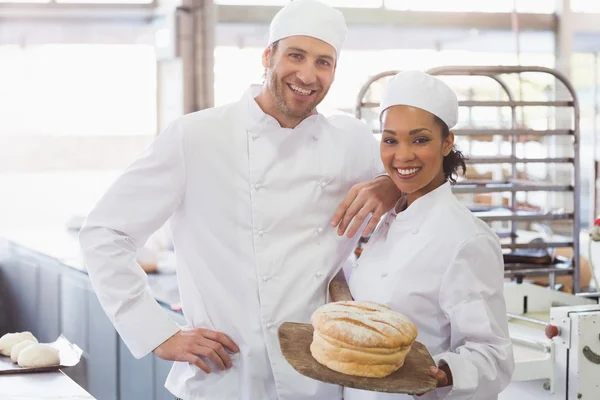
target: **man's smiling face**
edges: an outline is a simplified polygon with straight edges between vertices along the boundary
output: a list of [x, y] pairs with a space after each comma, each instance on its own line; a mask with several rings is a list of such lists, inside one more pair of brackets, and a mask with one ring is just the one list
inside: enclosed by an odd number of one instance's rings
[[294, 36], [280, 40], [276, 45], [266, 49], [263, 58], [263, 64], [266, 69], [266, 85], [277, 114], [285, 119], [298, 123], [303, 119], [312, 114], [328, 92], [335, 76], [336, 53], [332, 46], [318, 39], [306, 36]]

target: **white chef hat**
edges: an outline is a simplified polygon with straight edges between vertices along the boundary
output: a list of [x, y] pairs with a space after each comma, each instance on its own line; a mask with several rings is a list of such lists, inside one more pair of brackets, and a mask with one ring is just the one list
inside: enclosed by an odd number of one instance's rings
[[441, 80], [426, 73], [418, 71], [407, 71], [396, 74], [387, 85], [384, 90], [380, 107], [381, 110], [380, 115], [389, 107], [397, 105], [403, 105], [410, 106], [422, 109], [438, 117], [451, 129], [458, 123], [458, 100], [454, 91], [446, 84]]
[[270, 24], [269, 45], [281, 39], [292, 36], [310, 36], [321, 40], [329, 44], [335, 49], [337, 58], [339, 58], [340, 52], [344, 42], [347, 30], [344, 16], [341, 12], [325, 4], [315, 0], [296, 0], [282, 8], [275, 16]]

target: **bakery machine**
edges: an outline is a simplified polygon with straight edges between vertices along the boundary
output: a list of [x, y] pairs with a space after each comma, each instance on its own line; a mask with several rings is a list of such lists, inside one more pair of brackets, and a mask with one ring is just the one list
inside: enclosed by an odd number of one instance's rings
[[538, 285], [526, 283], [522, 284], [510, 283], [505, 288], [510, 335], [513, 343], [515, 367], [511, 383], [500, 399], [600, 399], [600, 306], [597, 299], [597, 294], [575, 295], [548, 289]]
[[[580, 254], [580, 196], [579, 107], [575, 90], [567, 78], [555, 69], [532, 66], [447, 66], [428, 70], [430, 74], [438, 76], [452, 86], [459, 96], [460, 114], [459, 123], [454, 132], [456, 145], [469, 157], [467, 172], [453, 187], [454, 193], [472, 212], [491, 226], [499, 236], [503, 247], [505, 266], [507, 314], [516, 364], [513, 380], [500, 399], [600, 399], [600, 307], [597, 293], [582, 292], [582, 287], [590, 281], [590, 274], [582, 274]], [[378, 102], [385, 82], [399, 71], [386, 71], [370, 78], [361, 88], [357, 98], [354, 114], [372, 127], [375, 135], [379, 135]], [[600, 231], [593, 231], [591, 240], [600, 240]]]

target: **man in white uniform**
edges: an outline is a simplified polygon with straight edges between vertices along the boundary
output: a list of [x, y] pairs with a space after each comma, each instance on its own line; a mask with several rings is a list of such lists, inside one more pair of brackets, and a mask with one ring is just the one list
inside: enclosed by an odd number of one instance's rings
[[[309, 322], [312, 311], [328, 301], [328, 284], [355, 247], [357, 240], [352, 235], [367, 223], [362, 233], [366, 235], [399, 198], [399, 190], [384, 173], [378, 151], [379, 145], [366, 125], [348, 116], [326, 118], [315, 111], [331, 85], [347, 28], [342, 13], [314, 0], [292, 2], [278, 13], [271, 25], [269, 44], [262, 57], [267, 76], [262, 86], [252, 87], [235, 103], [186, 115], [174, 121], [110, 188], [90, 214], [79, 235], [86, 267], [102, 306], [134, 356], [140, 358], [153, 351], [160, 358], [176, 361], [165, 385], [175, 395], [185, 400], [214, 399], [341, 399], [341, 388], [302, 377], [282, 357], [276, 331], [284, 321]], [[151, 296], [146, 277], [135, 259], [136, 249], [168, 219], [172, 230], [183, 311], [188, 325], [182, 328], [173, 322]]]

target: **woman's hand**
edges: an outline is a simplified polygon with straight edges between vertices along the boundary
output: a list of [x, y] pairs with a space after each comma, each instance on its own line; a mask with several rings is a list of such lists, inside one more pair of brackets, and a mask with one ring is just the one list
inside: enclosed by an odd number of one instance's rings
[[[439, 388], [448, 386], [452, 386], [452, 375], [449, 366], [446, 364], [444, 364], [439, 367], [432, 366], [430, 369], [430, 374], [438, 381], [437, 388]], [[425, 393], [420, 393], [422, 394], [417, 394], [417, 396], [421, 396]]]
[[445, 364], [438, 368], [436, 367], [431, 367], [430, 372], [433, 377], [437, 379], [438, 383], [438, 388], [447, 386], [451, 385], [451, 375], [449, 367]]

